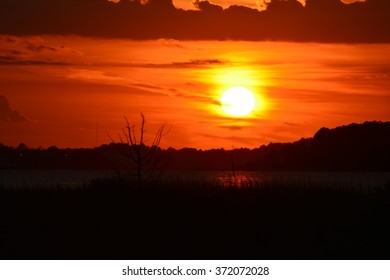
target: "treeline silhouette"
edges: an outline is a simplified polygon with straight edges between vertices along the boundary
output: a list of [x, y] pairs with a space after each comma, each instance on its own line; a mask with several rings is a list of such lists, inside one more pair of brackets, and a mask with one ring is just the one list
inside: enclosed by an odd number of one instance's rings
[[[292, 143], [272, 143], [253, 149], [242, 148], [231, 150], [218, 149], [202, 150], [191, 148], [176, 149], [172, 148], [164, 149], [158, 149], [157, 153], [163, 160], [163, 168], [167, 170], [259, 170], [308, 171], [390, 171], [390, 122], [380, 122], [374, 121], [361, 124], [351, 124], [332, 129], [322, 128], [311, 138], [304, 138]], [[120, 151], [120, 146], [125, 144], [112, 143], [94, 148], [60, 149], [53, 146], [47, 149], [37, 148], [28, 148], [24, 143], [15, 148], [0, 144], [0, 169], [75, 169], [118, 170], [126, 170], [136, 168]]]
[[266, 146], [262, 146], [258, 151], [258, 159], [250, 163], [246, 166], [251, 169], [262, 170], [305, 170], [354, 171], [390, 171], [390, 163], [388, 159], [390, 158], [390, 122], [366, 122], [362, 124], [351, 124], [333, 129], [322, 128], [315, 134], [313, 138], [302, 139], [293, 143], [272, 143]]

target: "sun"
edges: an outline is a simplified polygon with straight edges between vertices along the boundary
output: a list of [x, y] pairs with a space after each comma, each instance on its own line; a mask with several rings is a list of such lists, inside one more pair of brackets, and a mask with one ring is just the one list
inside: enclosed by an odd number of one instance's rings
[[252, 92], [248, 89], [244, 87], [231, 87], [224, 92], [221, 98], [221, 106], [224, 112], [232, 116], [236, 117], [240, 117], [248, 115], [254, 108], [256, 103], [255, 98]]

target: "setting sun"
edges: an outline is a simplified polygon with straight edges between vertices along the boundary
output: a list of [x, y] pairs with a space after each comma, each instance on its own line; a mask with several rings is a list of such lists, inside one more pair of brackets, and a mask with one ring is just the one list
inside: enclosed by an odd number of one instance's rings
[[245, 116], [249, 114], [253, 110], [255, 106], [255, 100], [254, 96], [252, 92], [246, 88], [242, 87], [232, 87], [224, 92], [221, 98], [221, 106], [224, 112], [232, 116], [239, 117]]

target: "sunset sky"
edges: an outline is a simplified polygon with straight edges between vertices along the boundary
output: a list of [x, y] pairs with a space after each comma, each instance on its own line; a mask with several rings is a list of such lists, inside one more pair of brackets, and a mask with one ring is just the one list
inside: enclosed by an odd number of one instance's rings
[[[126, 116], [134, 125], [139, 125], [140, 113], [144, 113], [147, 123], [147, 139], [151, 140], [156, 129], [165, 122], [173, 127], [160, 144], [165, 147], [223, 148], [227, 149], [243, 147], [254, 148], [270, 142], [288, 142], [311, 136], [321, 127], [333, 127], [353, 122], [390, 121], [390, 5], [388, 0], [371, 0], [349, 4], [334, 0], [307, 0], [305, 6], [294, 0], [272, 2], [223, 0], [195, 2], [184, 0], [151, 0], [147, 3], [135, 1], [77, 0], [5, 0], [0, 3], [0, 143], [15, 146], [22, 142], [31, 147], [91, 147], [111, 142], [110, 138], [118, 139]], [[253, 93], [256, 101], [255, 109], [248, 116], [238, 117], [227, 114], [221, 107], [221, 97], [225, 90], [236, 86], [245, 87]]]

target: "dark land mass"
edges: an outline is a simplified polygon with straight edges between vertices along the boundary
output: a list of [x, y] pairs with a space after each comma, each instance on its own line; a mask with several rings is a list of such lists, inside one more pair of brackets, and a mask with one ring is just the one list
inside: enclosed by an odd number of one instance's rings
[[[366, 122], [362, 124], [351, 124], [332, 129], [322, 128], [311, 138], [304, 139], [291, 143], [271, 143], [255, 149], [248, 149], [244, 148], [232, 150], [217, 149], [207, 150], [200, 150], [192, 148], [157, 150], [158, 157], [162, 159], [160, 169], [169, 170], [229, 170], [298, 171], [390, 171], [390, 122]], [[113, 143], [95, 148], [65, 149], [60, 149], [53, 147], [46, 149], [37, 149], [29, 148], [22, 144], [16, 148], [0, 145], [0, 169], [56, 169], [125, 170], [136, 168], [123, 152], [123, 144]]]
[[[5, 186], [0, 187], [0, 258], [5, 259], [390, 259], [390, 229], [387, 224], [390, 211], [390, 182], [381, 186], [341, 185], [326, 186], [313, 182], [248, 180], [238, 185], [234, 176], [228, 185], [215, 180], [171, 178], [167, 179], [155, 178], [148, 181], [137, 181], [133, 176], [117, 176], [112, 178], [96, 179], [78, 188], [28, 186], [16, 189]], [[261, 169], [322, 170], [389, 170], [389, 147], [390, 123], [367, 122], [330, 129], [322, 128], [312, 138], [284, 144], [270, 144], [254, 150], [244, 150], [226, 151], [222, 150], [202, 151], [191, 149], [160, 151], [169, 154], [167, 164], [173, 169], [185, 164], [185, 168], [231, 168], [231, 156], [244, 167]], [[35, 162], [37, 168], [47, 168], [50, 163], [57, 168], [63, 167], [65, 158], [71, 162], [65, 167], [74, 168], [97, 167], [108, 168], [106, 156], [111, 156], [111, 164], [117, 162], [117, 143], [93, 149], [62, 150], [54, 148], [45, 150], [29, 149], [22, 145], [17, 148], [1, 146], [1, 154], [8, 160], [14, 156], [20, 161], [15, 161], [17, 168], [32, 168]]]
[[87, 188], [73, 190], [58, 189], [12, 190], [0, 190], [0, 212], [1, 219], [0, 242], [0, 258], [5, 259], [390, 259], [390, 230], [388, 223], [390, 204], [390, 186], [368, 189], [334, 188], [326, 189], [315, 185], [281, 184], [249, 185], [245, 188], [227, 187], [200, 181], [189, 181], [152, 182], [139, 186], [118, 178], [91, 182]]

